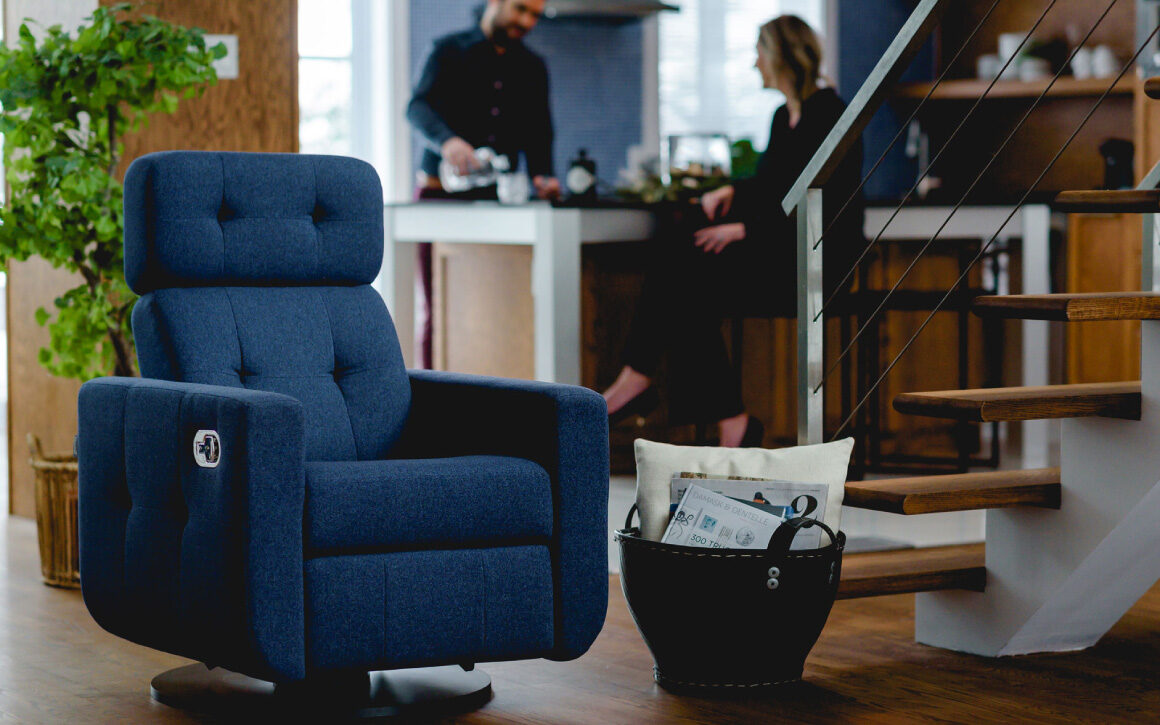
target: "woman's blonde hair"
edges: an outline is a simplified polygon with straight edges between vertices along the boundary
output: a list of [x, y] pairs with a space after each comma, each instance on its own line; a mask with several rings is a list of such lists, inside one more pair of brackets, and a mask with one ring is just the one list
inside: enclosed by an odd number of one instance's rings
[[823, 53], [821, 41], [809, 24], [796, 15], [782, 15], [764, 24], [760, 29], [758, 42], [773, 60], [775, 73], [780, 67], [788, 71], [793, 81], [793, 86], [799, 99], [805, 99], [818, 89]]

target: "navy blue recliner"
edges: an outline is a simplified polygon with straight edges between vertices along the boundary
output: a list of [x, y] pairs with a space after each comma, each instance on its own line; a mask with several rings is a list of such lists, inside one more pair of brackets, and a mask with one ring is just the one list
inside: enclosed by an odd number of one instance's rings
[[102, 378], [85, 383], [79, 395], [80, 560], [84, 601], [95, 619], [110, 632], [141, 644], [274, 683], [297, 683], [344, 673], [531, 658], [572, 659], [584, 653], [602, 628], [607, 600], [608, 421], [602, 397], [579, 387], [405, 370], [392, 320], [372, 284], [384, 254], [382, 192], [373, 167], [348, 157], [165, 151], [134, 161], [125, 181], [125, 266], [128, 283], [141, 296], [131, 316], [142, 378]]

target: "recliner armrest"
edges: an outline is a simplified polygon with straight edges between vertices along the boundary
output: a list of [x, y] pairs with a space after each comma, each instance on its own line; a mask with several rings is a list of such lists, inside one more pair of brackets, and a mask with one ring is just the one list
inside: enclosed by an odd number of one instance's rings
[[609, 445], [606, 401], [590, 389], [575, 386], [411, 369], [412, 405], [402, 438], [391, 452], [391, 458], [422, 458], [470, 455], [507, 455], [535, 461], [546, 469], [553, 483], [553, 557], [556, 593], [556, 659], [572, 659], [586, 651], [602, 627], [607, 605], [607, 584]]
[[[82, 588], [86, 605], [99, 624], [116, 634], [142, 644], [270, 680], [296, 680], [305, 676], [303, 591], [304, 413], [300, 402], [289, 396], [245, 389], [132, 378], [99, 378], [83, 385], [79, 395], [79, 499]], [[194, 459], [194, 437], [198, 430], [215, 430], [221, 442], [218, 466], [202, 467]]]

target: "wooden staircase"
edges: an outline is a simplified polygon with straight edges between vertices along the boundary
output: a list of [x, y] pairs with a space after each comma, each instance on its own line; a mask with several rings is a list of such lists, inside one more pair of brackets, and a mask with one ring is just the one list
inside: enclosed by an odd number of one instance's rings
[[[1083, 461], [1074, 469], [1098, 470], [1089, 445], [1086, 451], [1064, 456], [1063, 468], [913, 477], [847, 483], [845, 506], [905, 515], [988, 509], [988, 543], [850, 555], [846, 558], [839, 595], [840, 599], [909, 592], [921, 593], [916, 611], [916, 638], [930, 644], [995, 656], [1090, 645], [1106, 630], [1099, 624], [1060, 645], [1045, 634], [1054, 602], [1047, 598], [1038, 612], [1028, 613], [1012, 625], [1006, 614], [987, 617], [964, 614], [976, 606], [986, 610], [985, 600], [970, 599], [987, 591], [987, 548], [1000, 542], [1003, 558], [995, 562], [1009, 571], [1021, 569], [1009, 560], [1029, 559], [1025, 551], [1032, 541], [1037, 549], [1051, 544], [1025, 535], [1014, 548], [1010, 540], [1020, 526], [1033, 522], [1045, 532], [1051, 532], [1051, 510], [1061, 510], [1070, 462]], [[904, 393], [894, 399], [894, 409], [907, 414], [971, 421], [1018, 421], [1038, 419], [1064, 419], [1072, 425], [1099, 426], [1098, 419], [1120, 419], [1123, 426], [1142, 419], [1143, 384], [1135, 382]], [[1150, 292], [1096, 294], [1019, 295], [980, 297], [974, 307], [979, 316], [1054, 321], [1127, 320], [1160, 320], [1160, 294]], [[1141, 206], [1141, 195], [1109, 199], [1108, 192], [1063, 194], [1072, 208], [1082, 199], [1103, 211], [1110, 202]], [[1080, 560], [1057, 570], [1059, 590], [1066, 592], [1080, 566], [1088, 562]], [[975, 642], [982, 624], [995, 630], [994, 619], [1010, 625], [1001, 637]], [[1103, 540], [1094, 540], [1085, 557], [1097, 558], [1119, 529], [1113, 525]], [[1151, 337], [1160, 359], [1160, 331], [1146, 326], [1145, 350]], [[1125, 455], [1122, 449], [1109, 453], [1098, 463], [1115, 465], [1116, 457]], [[1055, 618], [1067, 617], [1065, 606], [1056, 604]], [[1160, 210], [1151, 193], [1148, 209]], [[1123, 598], [1128, 607], [1136, 600], [1130, 594]], [[1056, 531], [1055, 538], [1067, 537], [1067, 530]], [[1110, 627], [1116, 617], [1105, 616]], [[1079, 419], [1095, 419], [1087, 425]]]
[[[985, 515], [986, 544], [847, 555], [839, 590], [841, 598], [915, 592], [915, 638], [925, 644], [988, 656], [1082, 649], [1093, 645], [1160, 577], [1160, 424], [1160, 297], [1160, 250], [1155, 233], [1160, 226], [1160, 167], [1158, 163], [1135, 191], [1065, 191], [1054, 202], [1059, 211], [1143, 214], [1144, 239], [1142, 292], [1093, 295], [1035, 295], [980, 298], [973, 306], [979, 316], [1020, 320], [1026, 345], [1045, 346], [1047, 321], [1141, 320], [1141, 381], [1135, 382], [905, 393], [894, 400], [896, 411], [958, 420], [1007, 422], [1057, 420], [1061, 431], [1060, 468], [848, 483], [845, 506], [908, 515], [980, 509]], [[822, 241], [826, 234], [823, 184], [857, 140], [953, 2], [946, 0], [917, 0], [909, 17], [780, 205], [794, 217], [800, 269], [798, 303], [798, 393], [799, 441], [813, 444], [823, 440], [825, 387]], [[1137, 27], [1138, 50], [1062, 144], [998, 230], [974, 230], [995, 240], [1020, 212], [1024, 237], [1049, 233], [1051, 220], [1040, 210], [1031, 213], [1023, 206], [1155, 36]], [[1022, 428], [1038, 444], [1045, 442], [1043, 422]], [[1008, 150], [1014, 131], [995, 149], [976, 149], [996, 159]], [[993, 168], [989, 162], [967, 187], [962, 203]], [[1160, 77], [1143, 83], [1146, 96], [1160, 99]], [[1046, 250], [1028, 248], [1025, 256], [1047, 265]], [[918, 110], [940, 89], [941, 78], [927, 88]], [[923, 251], [950, 225], [953, 210], [926, 244]], [[1058, 76], [1049, 81], [1031, 109], [1054, 88]], [[1041, 382], [1040, 371], [1027, 369], [1027, 380]], [[1025, 115], [1013, 130], [1024, 129]], [[974, 33], [988, 20], [982, 15]], [[979, 100], [992, 94], [988, 85]]]
[[[1084, 514], [1062, 507], [1093, 503], [1091, 493], [1075, 485], [1089, 482], [1101, 472], [1105, 479], [1094, 486], [1115, 487], [1116, 464], [1130, 453], [1130, 442], [1109, 448], [1102, 456], [1098, 445], [1126, 440], [1130, 421], [1143, 421], [1140, 431], [1160, 423], [1144, 418], [1145, 384], [1129, 382], [903, 393], [893, 400], [894, 409], [907, 414], [975, 422], [1064, 419], [1064, 466], [1056, 468], [900, 478], [847, 483], [844, 506], [905, 515], [987, 509], [987, 543], [847, 555], [838, 598], [852, 598], [913, 592], [919, 594], [916, 610], [916, 639], [930, 644], [992, 656], [1084, 647], [1094, 643], [1137, 598], [1124, 583], [1112, 606], [1096, 608], [1082, 592], [1081, 576], [1093, 576], [1092, 562], [1116, 556], [1128, 540], [1119, 513], [1096, 535], [1075, 527]], [[988, 318], [1069, 322], [1121, 320], [1160, 321], [1160, 293], [1148, 292], [981, 296], [973, 304], [976, 315]], [[1056, 199], [1055, 208], [1071, 212], [1160, 214], [1160, 190], [1062, 192]], [[1133, 515], [1153, 497], [1160, 511], [1160, 484], [1151, 486], [1145, 477], [1118, 506], [1133, 507]], [[1145, 370], [1150, 349], [1160, 365], [1160, 325], [1144, 325]], [[1027, 579], [1044, 578], [1038, 608], [1027, 609], [1026, 591], [1012, 594]], [[1049, 560], [1038, 572], [1033, 564], [1044, 552], [1026, 552], [1055, 544], [1064, 563]], [[1001, 570], [1002, 591], [987, 594], [989, 569]], [[1148, 81], [1149, 96], [1160, 99], [1160, 78]], [[1067, 539], [1072, 529], [1079, 544], [1073, 552]], [[1069, 616], [1076, 631], [1061, 635]], [[1149, 587], [1155, 578], [1148, 575], [1140, 586]], [[987, 553], [997, 554], [988, 567]], [[1160, 478], [1159, 466], [1149, 476]], [[1160, 435], [1151, 445], [1160, 448]]]

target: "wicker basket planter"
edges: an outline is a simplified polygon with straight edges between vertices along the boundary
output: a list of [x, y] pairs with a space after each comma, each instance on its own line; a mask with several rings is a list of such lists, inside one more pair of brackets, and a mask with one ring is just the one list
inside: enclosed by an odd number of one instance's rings
[[35, 473], [36, 518], [43, 579], [47, 585], [68, 588], [80, 588], [78, 532], [78, 464], [74, 455], [45, 455], [36, 436], [29, 434], [30, 463]]

